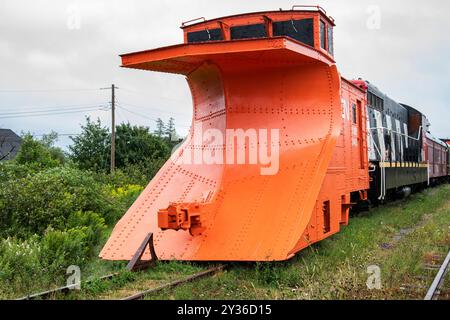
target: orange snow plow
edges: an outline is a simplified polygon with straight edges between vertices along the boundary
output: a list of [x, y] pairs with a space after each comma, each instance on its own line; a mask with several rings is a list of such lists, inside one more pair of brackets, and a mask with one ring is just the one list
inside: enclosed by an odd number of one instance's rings
[[[332, 57], [312, 47], [286, 37], [275, 37], [267, 38], [191, 43], [123, 55], [123, 67], [185, 75], [192, 94], [193, 106], [193, 119], [189, 136], [161, 169], [115, 227], [111, 236], [99, 255], [105, 260], [131, 260], [149, 233], [153, 233], [153, 248], [159, 260], [227, 261], [277, 261], [289, 259], [298, 249], [298, 245], [309, 223], [331, 159], [341, 127], [340, 77]], [[141, 259], [149, 261], [151, 250], [147, 249]]]

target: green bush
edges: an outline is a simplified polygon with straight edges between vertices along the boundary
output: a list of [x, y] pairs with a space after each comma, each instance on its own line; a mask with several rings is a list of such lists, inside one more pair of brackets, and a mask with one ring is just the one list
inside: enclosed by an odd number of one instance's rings
[[0, 240], [0, 281], [5, 282], [3, 281], [10, 282], [17, 278], [29, 278], [31, 279], [38, 274], [41, 269], [40, 257], [41, 255], [40, 248], [40, 244], [37, 237], [32, 237], [25, 241], [18, 241], [17, 239], [9, 238]]
[[[134, 126], [128, 123], [122, 123], [116, 127], [116, 139], [115, 143], [116, 147], [116, 168], [123, 169], [126, 174], [133, 173], [135, 179], [145, 180], [144, 185], [152, 177], [170, 155], [170, 151], [174, 144], [165, 133], [161, 133], [165, 137], [155, 135], [150, 132], [148, 127]], [[111, 135], [108, 128], [101, 123], [100, 120], [94, 121], [87, 117], [86, 122], [82, 127], [82, 132], [81, 134], [71, 138], [73, 142], [69, 147], [71, 160], [80, 168], [105, 173], [110, 171], [110, 153]], [[174, 124], [172, 119], [170, 132], [174, 131]]]
[[[71, 265], [86, 266], [95, 254], [105, 236], [106, 224], [113, 225], [131, 205], [163, 164], [168, 150], [159, 140], [153, 137], [147, 141], [154, 151], [147, 159], [139, 158], [137, 154], [130, 153], [124, 161], [128, 163], [122, 168], [110, 174], [79, 169], [78, 165], [66, 160], [63, 151], [52, 146], [57, 136], [51, 134], [37, 141], [29, 135], [24, 136], [24, 143], [16, 160], [0, 162], [0, 297], [8, 297], [27, 292], [41, 290], [55, 284], [59, 285], [64, 281], [66, 268]], [[125, 125], [123, 129], [131, 129], [145, 136], [148, 132]], [[141, 163], [130, 164], [132, 159], [142, 159]], [[122, 148], [127, 148], [128, 143], [125, 139]]]
[[14, 236], [25, 238], [35, 233], [42, 235], [47, 228], [51, 227], [56, 230], [64, 230], [69, 216], [75, 211], [91, 211], [99, 213], [107, 223], [112, 223], [120, 215], [119, 208], [113, 203], [107, 188], [96, 182], [94, 178], [84, 171], [68, 167], [58, 167], [39, 172], [26, 178], [6, 181], [0, 189], [0, 222], [1, 228], [0, 233], [2, 237]]
[[128, 185], [135, 185], [146, 186], [164, 164], [166, 161], [166, 159], [158, 159], [154, 160], [150, 160], [145, 163], [139, 164], [135, 164], [127, 165], [126, 167], [117, 169], [112, 174], [103, 172], [98, 172], [92, 173], [94, 178], [100, 183], [106, 185], [110, 185], [115, 188], [122, 187]]
[[138, 185], [134, 185], [130, 184], [132, 185], [127, 185], [123, 187], [120, 187], [116, 188], [111, 191], [111, 195], [116, 202], [122, 206], [122, 210], [120, 211], [126, 211], [134, 202], [141, 193], [143, 191], [143, 187]]
[[0, 296], [14, 292], [20, 292], [27, 291], [36, 286], [41, 289], [51, 283], [62, 281], [68, 266], [75, 265], [82, 267], [92, 255], [93, 249], [99, 242], [99, 233], [104, 227], [102, 218], [92, 212], [85, 215], [80, 213], [71, 216], [71, 223], [82, 223], [89, 224], [89, 226], [81, 226], [69, 229], [65, 231], [48, 229], [45, 234], [40, 240], [38, 236], [33, 236], [28, 239], [23, 241], [16, 238], [9, 238], [0, 240]]
[[[19, 164], [14, 161], [0, 161], [0, 181], [4, 183], [10, 180], [14, 180], [22, 178], [26, 178], [26, 177], [39, 171], [40, 170], [37, 166], [28, 164]], [[2, 185], [3, 188], [3, 183]]]
[[14, 161], [20, 164], [29, 164], [41, 168], [49, 168], [57, 166], [61, 164], [64, 158], [61, 150], [57, 148], [51, 147], [56, 138], [46, 137], [45, 140], [35, 140], [31, 134], [26, 134], [22, 137], [22, 141], [19, 153], [18, 152], [17, 156]]
[[89, 240], [89, 234], [88, 227], [80, 227], [67, 230], [68, 231], [51, 230], [47, 231], [41, 242], [41, 249], [40, 260], [43, 267], [47, 269], [48, 272], [53, 273], [63, 272], [70, 265], [76, 265], [81, 266], [85, 263], [90, 251]]
[[84, 231], [87, 237], [87, 243], [89, 247], [89, 254], [92, 254], [94, 248], [100, 241], [102, 237], [102, 233], [106, 228], [105, 221], [103, 217], [96, 213], [90, 211], [86, 212], [78, 211], [71, 214], [68, 219], [66, 225], [66, 229], [73, 229], [81, 227], [87, 228]]

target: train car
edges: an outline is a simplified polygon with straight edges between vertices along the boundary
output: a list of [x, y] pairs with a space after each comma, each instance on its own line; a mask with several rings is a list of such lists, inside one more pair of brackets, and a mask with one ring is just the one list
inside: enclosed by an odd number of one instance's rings
[[428, 165], [428, 173], [429, 183], [437, 183], [448, 178], [448, 145], [444, 142], [427, 132], [426, 137], [426, 150], [425, 152]]
[[450, 138], [441, 138], [440, 140], [447, 144], [447, 179], [449, 182], [450, 178]]
[[160, 259], [165, 260], [222, 261], [282, 261], [292, 257], [301, 250], [336, 233], [349, 222], [349, 209], [355, 204], [372, 198], [381, 202], [392, 192], [399, 192], [428, 181], [427, 152], [432, 149], [425, 142], [426, 117], [414, 108], [396, 103], [367, 81], [349, 81], [341, 76], [334, 61], [333, 20], [321, 7], [295, 6], [291, 10], [248, 13], [208, 20], [203, 18], [182, 24], [184, 43], [172, 46], [122, 55], [122, 67], [184, 75], [192, 93], [193, 113], [191, 130], [183, 145], [177, 149], [118, 223], [100, 254], [103, 259], [112, 260]]

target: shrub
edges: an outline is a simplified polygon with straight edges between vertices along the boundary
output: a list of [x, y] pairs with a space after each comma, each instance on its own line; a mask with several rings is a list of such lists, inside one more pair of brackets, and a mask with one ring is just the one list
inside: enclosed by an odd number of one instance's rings
[[80, 211], [76, 211], [71, 214], [68, 219], [66, 225], [66, 229], [73, 229], [81, 227], [85, 227], [84, 231], [87, 237], [86, 238], [89, 250], [90, 255], [93, 251], [94, 247], [99, 243], [101, 239], [102, 233], [106, 228], [105, 219], [98, 214], [91, 211], [85, 212]]
[[[170, 155], [170, 150], [174, 144], [165, 137], [162, 137], [151, 134], [148, 127], [134, 126], [128, 123], [122, 123], [116, 127], [116, 167], [122, 169], [126, 172], [130, 166], [137, 166], [141, 169], [146, 169], [142, 172], [136, 172], [141, 179], [143, 172], [148, 178], [148, 174], [153, 175]], [[103, 125], [99, 120], [93, 121], [87, 116], [86, 124], [82, 125], [82, 133], [75, 137], [71, 137], [73, 144], [69, 146], [70, 156], [73, 161], [79, 168], [104, 173], [108, 172], [110, 167], [110, 151], [111, 135], [108, 128]], [[175, 128], [172, 120], [171, 128]]]
[[38, 236], [33, 236], [24, 241], [16, 238], [9, 238], [0, 240], [0, 296], [11, 293], [18, 292], [29, 291], [33, 288], [41, 289], [51, 283], [56, 283], [63, 280], [68, 266], [73, 265], [83, 266], [91, 256], [93, 246], [97, 245], [99, 239], [92, 236], [102, 228], [102, 218], [99, 218], [97, 214], [89, 213], [87, 218], [80, 213], [73, 216], [72, 222], [79, 218], [81, 223], [89, 223], [89, 226], [85, 226], [73, 228], [64, 231], [48, 229], [45, 234], [40, 240]]
[[117, 206], [112, 203], [108, 190], [98, 183], [88, 174], [84, 171], [68, 167], [58, 167], [43, 171], [25, 178], [6, 181], [0, 189], [0, 223], [3, 227], [0, 231], [0, 236], [6, 237], [13, 235], [24, 238], [36, 233], [42, 235], [47, 228], [51, 227], [56, 230], [64, 230], [66, 221], [71, 213], [78, 211], [89, 211], [98, 212], [109, 223], [119, 215]]
[[2, 161], [0, 164], [0, 181], [5, 182], [10, 180], [14, 180], [22, 178], [26, 178], [26, 177], [39, 171], [39, 169], [36, 165], [24, 164], [19, 164], [13, 161]]
[[111, 193], [112, 197], [119, 203], [121, 203], [124, 207], [125, 205], [125, 210], [128, 209], [142, 192], [144, 188], [142, 186], [138, 185], [125, 185], [127, 186], [117, 188], [112, 190]]
[[89, 255], [90, 250], [89, 243], [89, 234], [88, 227], [78, 227], [66, 231], [52, 230], [48, 230], [42, 240], [41, 245], [41, 253], [40, 257], [41, 263], [50, 273], [54, 273], [63, 272], [70, 265], [76, 265], [80, 266], [84, 264]]
[[38, 273], [41, 268], [40, 257], [40, 244], [37, 237], [32, 237], [24, 242], [11, 238], [4, 239], [0, 241], [0, 281], [4, 281], [11, 282], [16, 277], [31, 278]]
[[60, 149], [54, 148], [51, 146], [53, 142], [47, 139], [44, 141], [35, 140], [31, 134], [25, 134], [22, 138], [21, 148], [14, 161], [15, 161], [19, 164], [29, 164], [41, 168], [49, 168], [54, 167], [60, 165], [64, 157]]

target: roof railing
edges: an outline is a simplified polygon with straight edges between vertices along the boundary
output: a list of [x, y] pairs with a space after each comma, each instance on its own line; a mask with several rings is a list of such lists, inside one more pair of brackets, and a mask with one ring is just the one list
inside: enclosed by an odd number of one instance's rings
[[316, 9], [316, 10], [321, 12], [330, 19], [334, 23], [335, 21], [333, 17], [327, 15], [327, 12], [321, 6], [317, 5], [293, 5], [291, 9], [293, 12], [296, 8], [309, 9]]
[[197, 21], [202, 20], [202, 22], [205, 22], [206, 21], [205, 17], [198, 17], [200, 18], [196, 18], [188, 21], [182, 22], [182, 23], [181, 27], [185, 27], [189, 24]]
[[[326, 11], [321, 6], [317, 5], [293, 5], [291, 9], [293, 12], [296, 8], [309, 9], [314, 9], [321, 12], [326, 16], [334, 23], [336, 21], [330, 16], [328, 16]], [[207, 18], [203, 17], [199, 17], [194, 19], [183, 22], [182, 21], [181, 28], [182, 28], [201, 20], [201, 22], [205, 22]]]

